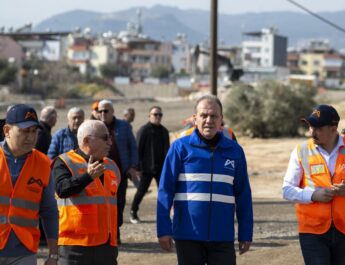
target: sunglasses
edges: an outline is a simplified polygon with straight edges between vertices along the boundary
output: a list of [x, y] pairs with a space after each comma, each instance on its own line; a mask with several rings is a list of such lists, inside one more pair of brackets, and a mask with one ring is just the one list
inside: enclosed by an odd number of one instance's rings
[[89, 137], [93, 137], [102, 139], [102, 140], [107, 142], [110, 138], [111, 138], [109, 134], [105, 134], [100, 136], [98, 135], [89, 135]]
[[156, 116], [162, 117], [163, 115], [163, 113], [152, 113], [153, 116], [158, 117]]
[[103, 110], [97, 110], [97, 113], [105, 113], [105, 114], [109, 113], [109, 110], [105, 109]]

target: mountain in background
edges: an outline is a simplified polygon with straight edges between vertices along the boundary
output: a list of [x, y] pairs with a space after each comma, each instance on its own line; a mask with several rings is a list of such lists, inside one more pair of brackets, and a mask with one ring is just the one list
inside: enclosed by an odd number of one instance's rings
[[[156, 5], [151, 8], [141, 7], [136, 7], [121, 11], [109, 13], [104, 13], [79, 10], [72, 11], [56, 15], [41, 22], [33, 29], [36, 31], [45, 31], [48, 29], [54, 31], [70, 31], [78, 27], [82, 29], [87, 27], [91, 28], [93, 33], [100, 33], [109, 31], [118, 32], [126, 29], [128, 22], [137, 22], [137, 17], [136, 13], [139, 8], [142, 14], [141, 19], [144, 33], [152, 38], [160, 40], [173, 40], [179, 32], [186, 34], [189, 41], [195, 44], [209, 39], [209, 19], [210, 15], [208, 11], [198, 10], [194, 9], [184, 10], [170, 6]], [[265, 27], [274, 27], [279, 30], [279, 34], [288, 37], [289, 41], [289, 46], [296, 46], [306, 42], [311, 39], [329, 39], [333, 48], [345, 48], [345, 34], [307, 14], [296, 12], [265, 12], [261, 13], [247, 13], [235, 15], [219, 14], [219, 41], [233, 45], [239, 45], [243, 39], [243, 32], [258, 31]], [[345, 10], [334, 12], [322, 12], [318, 14], [344, 28], [345, 28]]]

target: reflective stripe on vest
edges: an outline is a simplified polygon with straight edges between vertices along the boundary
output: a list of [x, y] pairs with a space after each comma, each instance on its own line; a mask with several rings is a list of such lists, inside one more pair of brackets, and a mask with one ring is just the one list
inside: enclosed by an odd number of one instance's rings
[[229, 128], [223, 128], [223, 130], [222, 131], [225, 137], [232, 140], [233, 138], [232, 130]]
[[0, 196], [0, 204], [5, 205], [9, 205], [11, 204], [13, 206], [27, 209], [35, 211], [38, 211], [39, 209], [40, 204], [35, 202], [30, 201], [18, 198], [13, 198], [12, 201], [10, 197]]
[[[202, 181], [211, 182], [211, 174], [201, 173], [181, 173], [180, 175], [179, 173], [178, 181]], [[216, 182], [222, 182], [233, 185], [234, 177], [229, 175], [217, 174], [213, 174], [213, 181]]]
[[37, 228], [39, 223], [37, 219], [36, 220], [24, 218], [25, 217], [11, 216], [8, 219], [7, 216], [0, 216], [0, 224], [13, 224], [25, 227], [33, 227]]
[[301, 144], [299, 152], [299, 155], [304, 172], [307, 181], [306, 185], [311, 188], [315, 188], [315, 186], [314, 182], [311, 177], [311, 175], [309, 163], [309, 156], [312, 155], [317, 155], [317, 151], [316, 149], [312, 150], [309, 150], [308, 146], [308, 142], [305, 142]]
[[[57, 205], [60, 206], [64, 206], [81, 205], [85, 205], [89, 204], [98, 205], [107, 203], [105, 197], [101, 196], [92, 197], [86, 196], [82, 196], [80, 197], [73, 197], [64, 199], [58, 198], [57, 201]], [[111, 205], [117, 205], [117, 198], [111, 197], [108, 196], [107, 199]]]
[[80, 175], [79, 171], [81, 170], [87, 172], [84, 164], [77, 164], [72, 162], [72, 160], [68, 157], [67, 153], [65, 153], [60, 155], [63, 159], [68, 167], [69, 167], [72, 172], [71, 172], [73, 176], [77, 176]]
[[104, 164], [105, 168], [105, 169], [109, 170], [114, 171], [116, 176], [117, 176], [118, 180], [119, 183], [121, 181], [121, 177], [120, 177], [121, 175], [118, 167], [116, 166], [115, 165], [115, 164], [107, 159], [106, 162], [108, 162]]
[[10, 203], [10, 198], [8, 197], [0, 196], [0, 204], [5, 205], [9, 205]]
[[[209, 193], [176, 193], [174, 199], [176, 201], [211, 201], [211, 194]], [[233, 204], [235, 203], [235, 199], [234, 196], [223, 195], [219, 194], [212, 194], [212, 201], [215, 202], [220, 202], [224, 203]]]

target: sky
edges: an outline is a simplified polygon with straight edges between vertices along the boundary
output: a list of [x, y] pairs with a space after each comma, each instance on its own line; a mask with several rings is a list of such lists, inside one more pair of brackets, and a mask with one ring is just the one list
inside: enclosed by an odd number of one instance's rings
[[[196, 9], [209, 10], [210, 6], [211, 0], [120, 0], [60, 0], [56, 1], [50, 0], [2, 0], [0, 11], [0, 27], [4, 26], [7, 28], [13, 26], [14, 28], [19, 27], [29, 22], [35, 25], [41, 21], [54, 15], [68, 11], [78, 9], [101, 12], [107, 13], [126, 9], [139, 6], [151, 7], [157, 4], [173, 6], [183, 9]], [[303, 12], [286, 0], [242, 0], [238, 1], [232, 0], [218, 0], [218, 9], [220, 13], [231, 14], [239, 14], [249, 12], [282, 11], [290, 11]], [[297, 2], [315, 12], [326, 11], [332, 11], [345, 10], [345, 0], [294, 0]]]

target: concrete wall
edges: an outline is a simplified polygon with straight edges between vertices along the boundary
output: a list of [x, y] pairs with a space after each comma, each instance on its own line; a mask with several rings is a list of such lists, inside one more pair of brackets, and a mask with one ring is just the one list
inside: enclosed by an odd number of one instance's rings
[[134, 98], [144, 98], [165, 97], [178, 97], [179, 95], [179, 88], [174, 84], [162, 84], [158, 85], [146, 84], [140, 83], [142, 84], [130, 85], [116, 85], [116, 87], [120, 92], [124, 94], [125, 97]]

